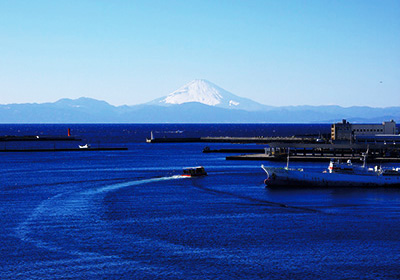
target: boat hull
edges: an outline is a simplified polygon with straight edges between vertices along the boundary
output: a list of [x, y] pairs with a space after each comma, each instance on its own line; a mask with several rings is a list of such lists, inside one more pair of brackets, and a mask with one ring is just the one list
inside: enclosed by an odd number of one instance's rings
[[270, 176], [265, 181], [266, 187], [342, 187], [372, 187], [370, 188], [379, 187], [400, 187], [400, 176], [390, 176], [376, 175], [375, 173], [367, 174], [359, 174], [327, 173], [306, 172], [299, 170], [280, 168], [264, 168]]

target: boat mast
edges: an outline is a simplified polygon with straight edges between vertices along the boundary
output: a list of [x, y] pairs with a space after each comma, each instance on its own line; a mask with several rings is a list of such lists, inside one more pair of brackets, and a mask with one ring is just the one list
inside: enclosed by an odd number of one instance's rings
[[366, 152], [362, 154], [363, 165], [362, 166], [364, 169], [366, 166], [366, 160], [368, 153], [369, 149], [369, 145], [368, 144]]
[[287, 154], [288, 152], [287, 157], [287, 162], [286, 169], [289, 169], [289, 162], [290, 152], [290, 148], [288, 148], [288, 150]]

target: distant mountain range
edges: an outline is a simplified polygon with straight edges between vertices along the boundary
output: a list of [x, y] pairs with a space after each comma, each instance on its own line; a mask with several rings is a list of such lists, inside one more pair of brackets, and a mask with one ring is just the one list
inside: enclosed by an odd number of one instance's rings
[[33, 103], [0, 105], [0, 123], [326, 123], [336, 122], [346, 119], [351, 122], [379, 123], [383, 121], [395, 120], [400, 123], [400, 107], [376, 108], [369, 107], [311, 106], [296, 106], [276, 107], [264, 105], [243, 97], [237, 96], [205, 80], [195, 80], [168, 95], [145, 104], [130, 106], [112, 106], [106, 102], [88, 98], [70, 99], [62, 99], [56, 102], [39, 104]]

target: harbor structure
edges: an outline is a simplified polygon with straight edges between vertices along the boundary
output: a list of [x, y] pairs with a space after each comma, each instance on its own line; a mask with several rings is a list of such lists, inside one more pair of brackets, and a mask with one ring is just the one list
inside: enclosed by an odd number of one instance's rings
[[368, 162], [400, 162], [400, 144], [390, 143], [391, 144], [378, 143], [374, 144], [368, 143], [343, 143], [339, 144], [325, 143], [313, 143], [309, 144], [305, 143], [284, 143], [274, 142], [276, 143], [271, 143], [265, 148], [265, 152], [261, 154], [246, 154], [227, 156], [226, 160], [251, 160], [286, 161], [289, 153], [290, 155], [290, 161], [308, 161], [325, 162], [333, 158], [339, 159], [345, 161], [350, 160], [355, 161], [359, 161], [363, 154], [368, 151]]
[[229, 156], [225, 159], [238, 160], [266, 160], [285, 161], [289, 153], [291, 159], [297, 161], [326, 161], [332, 158], [344, 160], [359, 160], [367, 150], [369, 161], [378, 162], [400, 162], [400, 136], [397, 132], [395, 121], [384, 122], [381, 124], [352, 124], [344, 120], [340, 123], [332, 124], [331, 138], [330, 141], [317, 141], [313, 143], [299, 142], [270, 142], [265, 149], [265, 153], [259, 154]]
[[331, 125], [331, 134], [310, 135], [286, 137], [281, 137], [277, 136], [271, 137], [266, 136], [252, 137], [208, 137], [186, 138], [155, 138], [152, 133], [150, 138], [145, 141], [149, 143], [187, 143], [191, 142], [208, 143], [244, 143], [265, 144], [269, 145], [264, 149], [233, 148], [225, 149], [212, 149], [206, 146], [203, 151], [205, 153], [234, 153], [242, 155], [227, 156], [226, 159], [233, 160], [262, 160], [285, 161], [289, 153], [291, 159], [297, 161], [327, 161], [333, 158], [344, 160], [359, 160], [367, 150], [369, 161], [380, 162], [400, 162], [400, 135], [397, 134], [396, 123], [394, 120], [389, 121], [378, 124], [352, 124], [345, 120], [342, 121]]
[[332, 124], [331, 129], [331, 141], [357, 141], [357, 139], [364, 139], [365, 136], [369, 137], [373, 137], [380, 136], [381, 140], [386, 136], [392, 136], [397, 134], [396, 123], [394, 120], [380, 124], [353, 124], [348, 122], [347, 120], [343, 119], [343, 121], [338, 123]]

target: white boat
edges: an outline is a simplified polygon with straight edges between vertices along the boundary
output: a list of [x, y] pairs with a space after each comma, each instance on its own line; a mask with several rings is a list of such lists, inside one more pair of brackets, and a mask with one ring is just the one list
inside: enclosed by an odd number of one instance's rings
[[78, 145], [80, 149], [89, 149], [91, 147], [90, 144], [87, 144], [83, 145]]
[[287, 167], [283, 168], [269, 167], [261, 166], [267, 174], [268, 178], [264, 181], [267, 187], [277, 187], [281, 186], [290, 187], [366, 187], [400, 187], [400, 168], [383, 168], [376, 166], [373, 168], [368, 168], [365, 163], [365, 156], [363, 165], [353, 165], [350, 160], [346, 163], [340, 163], [339, 161], [331, 160], [328, 169], [321, 172], [309, 172], [302, 169], [295, 169]]
[[150, 143], [154, 140], [153, 131], [151, 131], [151, 135], [150, 139], [148, 138], [146, 138], [146, 143]]

